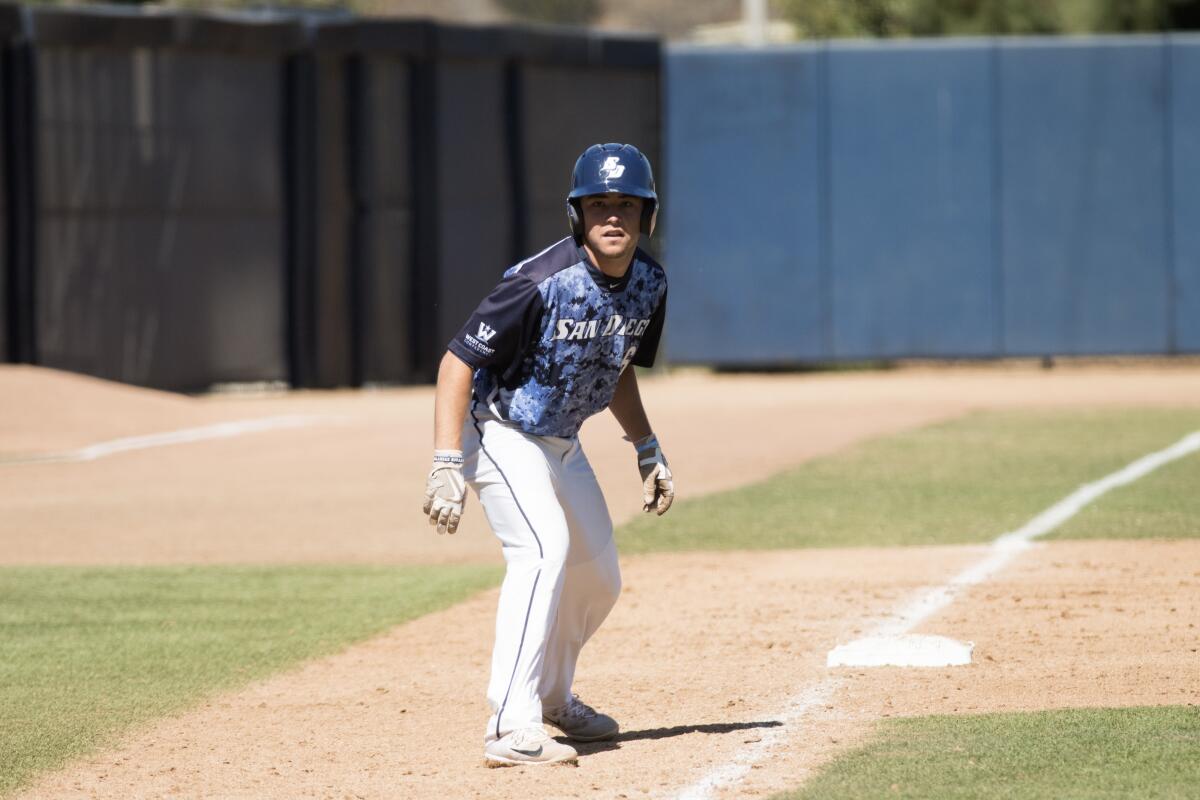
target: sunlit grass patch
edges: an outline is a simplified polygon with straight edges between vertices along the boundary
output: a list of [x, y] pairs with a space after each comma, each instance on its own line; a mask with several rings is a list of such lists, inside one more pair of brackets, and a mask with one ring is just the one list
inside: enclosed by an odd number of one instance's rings
[[771, 800], [832, 800], [868, 798], [934, 798], [938, 800], [998, 798], [1013, 800], [1068, 800], [1074, 798], [1195, 798], [1200, 778], [1200, 707], [1154, 707], [1148, 708], [1066, 710], [969, 716], [938, 716], [884, 721], [871, 742], [837, 759], [798, 791], [778, 795]]

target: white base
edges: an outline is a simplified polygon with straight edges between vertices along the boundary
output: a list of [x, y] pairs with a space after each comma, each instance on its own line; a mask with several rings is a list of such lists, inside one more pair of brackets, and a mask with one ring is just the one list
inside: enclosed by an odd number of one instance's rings
[[932, 667], [953, 666], [971, 664], [974, 642], [961, 642], [943, 636], [907, 634], [909, 635], [867, 637], [835, 648], [827, 655], [827, 666], [873, 667], [880, 666]]

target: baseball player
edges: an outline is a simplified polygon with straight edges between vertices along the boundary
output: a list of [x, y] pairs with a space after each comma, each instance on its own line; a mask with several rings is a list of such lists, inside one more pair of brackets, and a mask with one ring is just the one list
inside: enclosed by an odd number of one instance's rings
[[643, 485], [644, 511], [666, 512], [674, 497], [672, 476], [644, 410], [632, 365], [652, 366], [665, 316], [666, 278], [662, 267], [638, 247], [639, 235], [653, 233], [658, 207], [651, 165], [631, 144], [603, 144], [590, 146], [576, 161], [567, 207], [572, 234], [509, 269], [449, 345], [439, 369], [435, 405], [435, 449], [423, 509], [439, 533], [454, 533], [463, 512], [466, 484], [473, 488], [502, 547], [507, 569], [500, 594], [488, 697], [492, 712], [485, 734], [485, 762], [490, 766], [573, 762], [577, 751], [547, 735], [543, 722], [555, 726], [570, 740], [584, 742], [612, 739], [620, 731], [617, 721], [581, 702], [571, 691], [578, 654], [614, 606], [621, 584], [612, 526], [603, 495], [577, 436], [583, 420], [609, 407], [635, 448]]

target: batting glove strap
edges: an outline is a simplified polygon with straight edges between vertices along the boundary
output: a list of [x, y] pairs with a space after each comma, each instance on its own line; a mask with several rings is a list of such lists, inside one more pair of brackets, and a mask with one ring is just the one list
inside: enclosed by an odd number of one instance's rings
[[637, 453], [639, 470], [643, 483], [643, 512], [655, 511], [660, 516], [668, 510], [673, 502], [674, 494], [673, 476], [655, 434], [651, 434], [633, 442]]
[[449, 464], [462, 465], [464, 461], [462, 450], [435, 450], [433, 460], [435, 464], [444, 463]]
[[638, 456], [639, 468], [655, 464], [667, 464], [666, 460], [655, 434], [651, 434], [635, 441], [625, 438], [633, 443]]

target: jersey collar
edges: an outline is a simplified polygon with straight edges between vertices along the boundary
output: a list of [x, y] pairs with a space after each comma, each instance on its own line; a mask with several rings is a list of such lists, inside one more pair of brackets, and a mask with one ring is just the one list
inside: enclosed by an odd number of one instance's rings
[[625, 274], [619, 278], [613, 278], [606, 274], [595, 265], [582, 245], [576, 245], [580, 260], [597, 286], [604, 291], [613, 293], [624, 291], [634, 270], [634, 266], [639, 260], [638, 252], [636, 251]]

